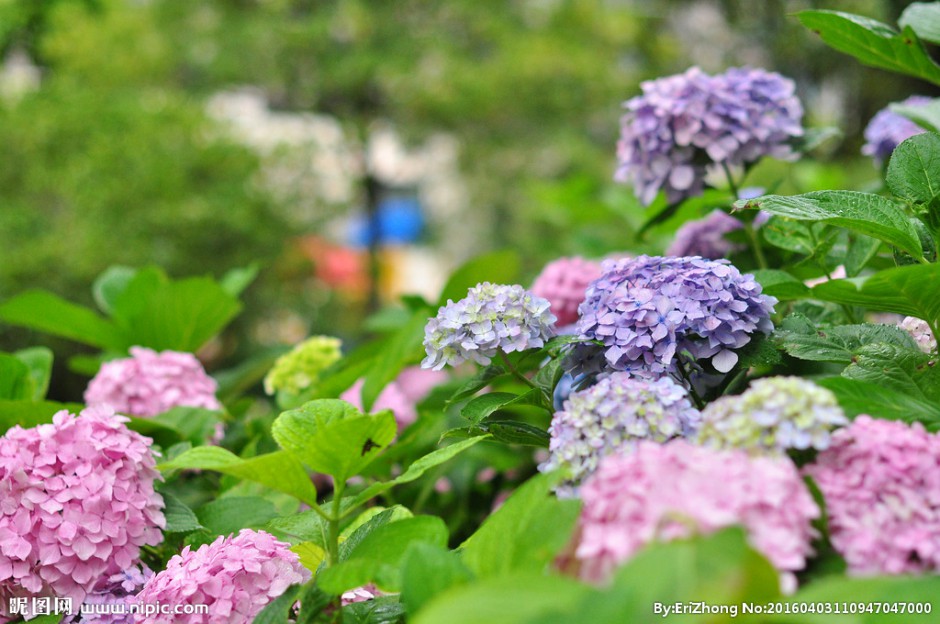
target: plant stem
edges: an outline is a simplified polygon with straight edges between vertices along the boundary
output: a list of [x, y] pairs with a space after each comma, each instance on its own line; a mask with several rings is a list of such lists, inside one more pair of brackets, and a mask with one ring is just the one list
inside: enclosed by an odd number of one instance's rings
[[521, 373], [513, 366], [504, 352], [500, 350], [498, 352], [503, 362], [511, 374], [526, 385], [534, 389], [542, 390]]
[[695, 390], [688, 374], [683, 364], [681, 357], [676, 357], [676, 366], [681, 378], [685, 383], [690, 395], [695, 403], [698, 409], [702, 409], [705, 407], [705, 403]]
[[[761, 243], [751, 222], [747, 221], [742, 221], [744, 230], [760, 269], [765, 269], [769, 266], [764, 255]], [[721, 165], [726, 177], [730, 189], [733, 195], [735, 200], [740, 199], [738, 186], [734, 179], [729, 167], [726, 163], [722, 162]]]
[[340, 530], [341, 508], [342, 494], [345, 488], [345, 482], [337, 482], [334, 477], [334, 491], [332, 505], [332, 511], [328, 518], [328, 524], [329, 532], [327, 545], [328, 565], [331, 567], [339, 563], [338, 547]]

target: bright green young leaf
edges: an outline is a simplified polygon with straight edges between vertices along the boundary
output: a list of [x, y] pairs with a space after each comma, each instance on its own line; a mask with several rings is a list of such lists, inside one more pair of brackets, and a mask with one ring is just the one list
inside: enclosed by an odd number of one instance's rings
[[0, 399], [18, 401], [28, 401], [33, 399], [34, 387], [28, 366], [16, 356], [5, 353], [0, 353]]
[[376, 512], [372, 513], [373, 508], [368, 509], [359, 515], [353, 523], [342, 532], [339, 553], [339, 561], [345, 561], [359, 546], [366, 537], [376, 530], [390, 523], [413, 517], [411, 511], [399, 504], [388, 509], [378, 508]]
[[912, 137], [902, 142], [893, 152], [888, 165], [886, 181], [888, 187], [895, 195], [915, 203], [928, 204], [940, 196], [940, 134], [932, 133], [923, 133]]
[[325, 519], [314, 511], [306, 511], [299, 513], [275, 518], [270, 521], [266, 528], [271, 531], [284, 534], [290, 537], [292, 541], [307, 541], [316, 544], [322, 548], [326, 548], [328, 537], [328, 525]]
[[757, 270], [752, 272], [755, 279], [761, 284], [763, 293], [777, 298], [782, 301], [804, 298], [809, 292], [809, 288], [800, 280], [786, 272], [781, 270], [767, 269]]
[[397, 330], [393, 336], [387, 340], [383, 349], [375, 360], [365, 378], [361, 393], [361, 397], [365, 411], [370, 411], [379, 394], [401, 371], [406, 365], [417, 362], [424, 354], [423, 344], [424, 328], [432, 311], [428, 310], [418, 310], [404, 326]]
[[116, 265], [108, 268], [95, 279], [92, 286], [93, 297], [100, 310], [109, 316], [113, 316], [115, 303], [137, 274], [138, 270], [131, 267]]
[[913, 105], [898, 103], [894, 103], [888, 106], [890, 110], [909, 119], [920, 126], [927, 130], [935, 133], [940, 132], [940, 99], [935, 99], [924, 105]]
[[343, 482], [362, 471], [394, 439], [397, 429], [394, 417], [389, 410], [372, 415], [363, 415], [350, 405], [342, 401], [323, 399], [309, 402], [300, 408], [282, 413], [272, 425], [272, 435], [280, 446], [315, 471], [331, 475], [338, 481]]
[[27, 398], [34, 401], [40, 401], [44, 399], [50, 382], [54, 357], [52, 351], [45, 347], [32, 347], [17, 351], [13, 355], [27, 366], [32, 384], [32, 396]]
[[514, 251], [504, 250], [482, 255], [472, 259], [452, 273], [450, 278], [443, 289], [437, 307], [444, 306], [448, 300], [456, 301], [466, 297], [469, 289], [481, 282], [488, 282], [500, 284], [512, 284], [517, 280], [520, 269], [520, 261], [518, 255]]
[[208, 502], [194, 511], [199, 522], [204, 528], [216, 535], [227, 535], [231, 533], [236, 533], [243, 528], [256, 528], [261, 527], [277, 516], [277, 511], [271, 502], [258, 496], [224, 496]]
[[219, 282], [220, 287], [231, 296], [237, 298], [256, 278], [261, 268], [258, 263], [253, 263], [245, 267], [234, 268], [226, 272]]
[[920, 39], [936, 44], [940, 44], [940, 3], [936, 2], [915, 2], [908, 5], [902, 13], [898, 21], [899, 26], [912, 28]]
[[395, 591], [401, 587], [401, 563], [409, 546], [417, 542], [424, 542], [443, 547], [447, 544], [448, 532], [443, 520], [434, 516], [418, 516], [385, 524], [368, 533], [348, 555], [344, 561], [321, 572], [317, 579], [318, 584], [326, 591], [336, 594], [374, 581], [383, 589]]
[[783, 326], [773, 334], [784, 350], [791, 356], [804, 360], [850, 364], [862, 348], [868, 345], [883, 343], [890, 344], [917, 352], [917, 345], [908, 333], [896, 326], [871, 324], [845, 325], [819, 329], [811, 324], [797, 327], [797, 323], [792, 322]]
[[461, 561], [457, 554], [445, 548], [424, 542], [410, 544], [402, 563], [402, 578], [401, 599], [409, 614], [413, 615], [438, 594], [453, 587], [465, 584], [473, 579], [473, 574]]
[[917, 258], [923, 256], [919, 237], [904, 211], [894, 202], [878, 195], [849, 191], [818, 191], [796, 196], [767, 195], [734, 203], [736, 209], [762, 209], [772, 214], [799, 220], [823, 222], [842, 227], [884, 241]]
[[0, 434], [10, 428], [16, 425], [26, 428], [34, 427], [39, 424], [52, 422], [52, 418], [55, 413], [62, 410], [67, 410], [74, 414], [78, 414], [84, 406], [80, 404], [45, 401], [0, 400]]
[[189, 507], [175, 496], [167, 492], [161, 492], [165, 504], [164, 515], [166, 520], [165, 533], [186, 533], [203, 528], [195, 514]]
[[284, 492], [310, 505], [316, 505], [317, 493], [308, 474], [300, 462], [285, 451], [280, 451], [243, 459], [220, 447], [205, 446], [191, 449], [172, 460], [158, 465], [158, 469], [164, 472], [181, 469], [190, 469], [213, 470], [225, 474], [259, 483], [277, 491]]
[[819, 384], [833, 392], [842, 408], [848, 416], [853, 417], [863, 413], [878, 418], [908, 422], [918, 421], [926, 424], [933, 423], [940, 424], [940, 405], [870, 381], [864, 381], [842, 377], [833, 377], [818, 381]]
[[465, 450], [491, 436], [485, 435], [471, 438], [437, 449], [413, 462], [404, 473], [391, 481], [375, 483], [353, 497], [352, 506], [357, 507], [374, 497], [398, 485], [414, 481], [422, 476], [426, 471], [447, 461]]
[[16, 296], [0, 304], [0, 320], [10, 324], [29, 328], [104, 349], [122, 351], [126, 349], [127, 343], [122, 331], [112, 323], [87, 308], [73, 304], [51, 293], [40, 290], [30, 290]]
[[936, 288], [940, 280], [940, 264], [906, 266], [881, 271], [869, 277], [835, 280], [831, 280], [812, 288], [812, 298], [849, 305], [855, 305], [878, 311], [894, 312], [923, 319], [934, 325], [940, 318], [940, 288]]
[[853, 56], [866, 65], [913, 76], [940, 85], [940, 66], [933, 62], [913, 30], [908, 26], [900, 33], [883, 23], [856, 15], [828, 10], [799, 11], [798, 17], [805, 26], [820, 35], [824, 42], [835, 49]]
[[535, 476], [517, 490], [497, 511], [487, 518], [478, 530], [462, 544], [459, 551], [465, 565], [479, 577], [487, 577], [520, 571], [543, 571], [570, 539], [580, 508], [579, 500], [558, 500], [550, 490], [559, 477], [556, 473]]

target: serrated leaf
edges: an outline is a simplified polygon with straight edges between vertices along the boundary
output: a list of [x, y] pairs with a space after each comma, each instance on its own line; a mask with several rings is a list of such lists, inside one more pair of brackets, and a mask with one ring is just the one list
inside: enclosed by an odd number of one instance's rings
[[546, 431], [527, 423], [515, 421], [495, 421], [487, 420], [482, 428], [496, 440], [504, 443], [545, 448], [549, 448], [550, 436]]
[[850, 364], [863, 347], [874, 344], [891, 344], [903, 349], [917, 350], [917, 345], [908, 333], [896, 326], [868, 324], [844, 325], [820, 329], [813, 327], [808, 331], [789, 331], [785, 329], [778, 330], [775, 335], [784, 350], [793, 357], [804, 360]]
[[184, 503], [175, 496], [167, 492], [161, 492], [165, 505], [163, 512], [166, 520], [166, 524], [164, 530], [165, 533], [186, 533], [203, 528], [200, 524], [194, 512]]
[[[355, 551], [366, 537], [376, 530], [390, 523], [412, 517], [414, 516], [408, 509], [399, 505], [386, 509], [377, 509], [373, 514], [373, 508], [365, 510], [356, 521], [344, 530], [339, 550], [339, 560], [343, 561], [349, 558], [350, 554]], [[369, 515], [365, 519], [361, 517]]]
[[824, 42], [835, 49], [853, 56], [866, 65], [909, 75], [940, 85], [940, 67], [930, 58], [911, 26], [905, 26], [901, 34], [883, 23], [856, 15], [828, 10], [800, 11], [797, 16], [804, 25], [820, 35]]
[[912, 28], [919, 38], [940, 45], [940, 2], [915, 2], [908, 5], [902, 13], [898, 21], [899, 26]]
[[881, 271], [868, 277], [835, 280], [831, 280], [812, 288], [812, 298], [843, 304], [861, 306], [872, 310], [892, 312], [924, 319], [935, 324], [940, 317], [940, 288], [936, 288], [940, 280], [940, 264], [906, 266]]
[[752, 273], [756, 281], [761, 284], [763, 294], [775, 297], [779, 300], [784, 301], [803, 298], [809, 294], [810, 290], [802, 281], [782, 270], [766, 269], [752, 271]]
[[892, 201], [878, 195], [849, 191], [819, 191], [795, 196], [768, 195], [748, 200], [741, 200], [735, 203], [735, 209], [762, 209], [772, 214], [799, 220], [823, 222], [842, 227], [884, 241], [917, 258], [923, 256], [920, 239], [904, 211]]
[[472, 396], [477, 392], [488, 385], [508, 376], [507, 371], [501, 366], [492, 364], [485, 367], [456, 391], [448, 400], [448, 404], [459, 402], [464, 400]]
[[928, 204], [940, 195], [940, 135], [933, 133], [923, 133], [909, 138], [901, 143], [893, 152], [888, 165], [886, 180], [887, 186], [897, 196], [916, 203]]
[[834, 393], [841, 407], [850, 418], [863, 413], [877, 418], [907, 422], [940, 423], [940, 405], [912, 396], [908, 393], [898, 391], [870, 381], [840, 377], [834, 377], [817, 381], [819, 385], [828, 389]]
[[255, 496], [223, 496], [199, 507], [195, 512], [200, 524], [206, 529], [217, 535], [227, 535], [231, 533], [237, 533], [240, 529], [261, 527], [277, 516], [277, 511], [271, 502], [263, 498]]
[[860, 348], [854, 362], [843, 371], [842, 376], [851, 379], [868, 382], [904, 394], [917, 400], [940, 405], [940, 367], [935, 359], [931, 356], [915, 350], [905, 349], [890, 344], [872, 344]]

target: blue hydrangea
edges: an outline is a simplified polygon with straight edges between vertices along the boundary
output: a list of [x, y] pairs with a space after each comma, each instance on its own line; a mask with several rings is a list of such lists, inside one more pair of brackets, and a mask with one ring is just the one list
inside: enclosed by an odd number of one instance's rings
[[427, 355], [421, 367], [439, 370], [446, 365], [455, 366], [469, 360], [486, 366], [499, 351], [507, 353], [542, 347], [553, 334], [556, 318], [550, 311], [550, 301], [534, 295], [518, 285], [497, 285], [485, 282], [470, 289], [466, 297], [456, 302], [449, 300], [426, 325], [424, 344]]
[[702, 193], [708, 168], [717, 165], [736, 167], [751, 163], [767, 155], [783, 159], [795, 156], [788, 141], [803, 134], [801, 123], [803, 110], [792, 81], [778, 74], [750, 68], [733, 68], [718, 76], [709, 76], [695, 66], [684, 73], [641, 83], [643, 94], [625, 102], [618, 151], [619, 165], [614, 179], [631, 183], [642, 204], [650, 204], [662, 188], [671, 203]]
[[848, 421], [832, 392], [809, 381], [796, 377], [772, 377], [755, 380], [742, 395], [722, 397], [711, 403], [702, 412], [702, 422], [695, 441], [701, 444], [717, 448], [742, 448], [757, 454], [785, 452], [790, 449], [803, 450], [810, 449], [823, 450], [829, 447], [832, 432], [835, 428], [847, 425]]
[[770, 333], [774, 327], [769, 317], [777, 300], [761, 293], [761, 287], [751, 275], [741, 273], [726, 260], [709, 260], [699, 257], [658, 257], [640, 256], [633, 259], [604, 262], [604, 273], [588, 287], [586, 298], [579, 308], [578, 334], [582, 339], [599, 341], [604, 344], [576, 344], [565, 365], [570, 371], [591, 373], [609, 369], [645, 374], [674, 373], [677, 356], [687, 354], [699, 367], [709, 360], [718, 372], [728, 372], [738, 361], [735, 351], [748, 343], [755, 332]]
[[[897, 146], [905, 140], [917, 134], [925, 132], [924, 129], [905, 117], [885, 108], [877, 113], [871, 120], [864, 131], [866, 141], [861, 150], [863, 154], [872, 157], [877, 164], [887, 162]], [[922, 96], [911, 96], [900, 103], [907, 106], [922, 106], [932, 102], [930, 98]]]
[[601, 459], [607, 455], [631, 450], [640, 439], [664, 442], [675, 437], [693, 435], [700, 413], [691, 405], [685, 389], [666, 376], [654, 380], [633, 378], [627, 373], [617, 372], [602, 378], [598, 383], [584, 390], [573, 392], [564, 403], [562, 410], [555, 413], [549, 431], [551, 436], [549, 460], [539, 465], [539, 470], [543, 472], [559, 469], [566, 471], [564, 484], [557, 490], [560, 495], [573, 495], [583, 479], [594, 472]]

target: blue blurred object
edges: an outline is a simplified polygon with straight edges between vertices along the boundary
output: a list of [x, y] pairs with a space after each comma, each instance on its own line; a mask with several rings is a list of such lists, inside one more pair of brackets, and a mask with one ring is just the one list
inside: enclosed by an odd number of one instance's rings
[[[418, 199], [413, 196], [394, 196], [383, 199], [379, 204], [376, 215], [378, 240], [380, 244], [405, 244], [415, 242], [420, 236], [424, 227], [424, 220]], [[372, 242], [372, 234], [366, 214], [359, 214], [352, 218], [349, 225], [349, 243], [354, 246], [361, 247], [368, 247]]]

